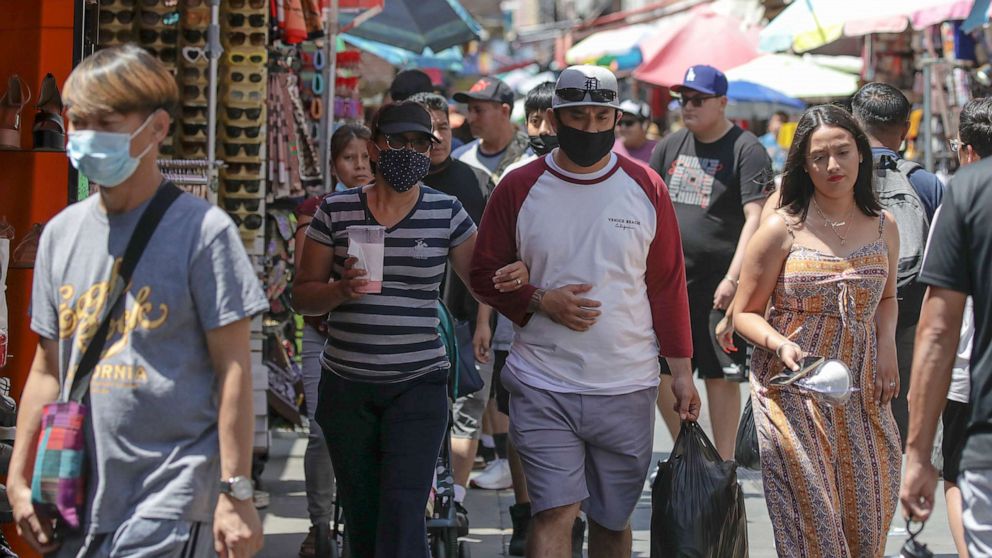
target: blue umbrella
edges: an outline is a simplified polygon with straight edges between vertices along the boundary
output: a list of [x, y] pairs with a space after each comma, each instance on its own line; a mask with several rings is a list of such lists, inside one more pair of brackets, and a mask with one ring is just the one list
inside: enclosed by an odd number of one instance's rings
[[[386, 0], [382, 12], [348, 31], [350, 35], [402, 48], [419, 54], [429, 47], [435, 53], [479, 38], [482, 29], [479, 25], [457, 0]], [[340, 22], [342, 26], [348, 25], [357, 14], [340, 13]]]
[[801, 109], [806, 107], [805, 103], [800, 100], [786, 95], [778, 91], [759, 84], [747, 81], [730, 81], [728, 85], [728, 91], [727, 96], [729, 100], [740, 102], [763, 103], [783, 105]]
[[425, 49], [420, 53], [410, 51], [390, 45], [368, 40], [348, 34], [344, 34], [340, 36], [346, 42], [357, 48], [370, 53], [381, 58], [390, 64], [402, 68], [439, 68], [446, 71], [461, 73], [464, 69], [463, 56], [460, 49], [453, 47], [436, 53], [429, 49]]

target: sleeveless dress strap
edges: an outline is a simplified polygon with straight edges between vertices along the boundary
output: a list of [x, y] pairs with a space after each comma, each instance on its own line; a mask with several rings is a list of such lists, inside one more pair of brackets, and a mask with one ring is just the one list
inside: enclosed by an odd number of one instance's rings
[[878, 230], [880, 239], [883, 235], [885, 226], [885, 215], [884, 211], [880, 213], [879, 227]]
[[777, 209], [776, 212], [782, 218], [786, 228], [790, 236], [795, 240], [794, 224], [785, 212], [781, 209]]

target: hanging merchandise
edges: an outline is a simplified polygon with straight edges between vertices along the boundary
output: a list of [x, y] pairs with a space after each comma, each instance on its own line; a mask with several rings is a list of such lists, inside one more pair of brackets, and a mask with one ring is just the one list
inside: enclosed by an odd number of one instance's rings
[[14, 236], [14, 228], [7, 222], [6, 217], [0, 218], [0, 369], [4, 368], [7, 362], [8, 340], [8, 316], [6, 298], [6, 281], [9, 264], [10, 248], [10, 243]]
[[202, 159], [207, 157], [208, 133], [209, 60], [207, 54], [207, 32], [210, 21], [210, 7], [197, 2], [185, 2], [181, 16], [182, 28], [178, 38], [178, 47], [180, 54], [178, 61], [182, 111], [178, 133], [179, 139], [177, 152], [185, 159]]
[[[270, 92], [269, 135], [270, 192], [274, 199], [289, 198], [297, 198], [306, 195], [308, 189], [318, 188], [322, 180], [310, 112], [305, 111], [299, 91], [298, 79], [296, 75], [286, 72], [274, 73], [270, 76], [269, 94]], [[311, 104], [311, 109], [316, 105]], [[315, 100], [319, 103], [319, 97]]]
[[360, 120], [363, 115], [363, 108], [360, 97], [359, 89], [360, 79], [359, 66], [361, 59], [361, 53], [356, 50], [339, 51], [336, 55], [336, 64], [337, 78], [335, 82], [334, 115], [336, 119]]

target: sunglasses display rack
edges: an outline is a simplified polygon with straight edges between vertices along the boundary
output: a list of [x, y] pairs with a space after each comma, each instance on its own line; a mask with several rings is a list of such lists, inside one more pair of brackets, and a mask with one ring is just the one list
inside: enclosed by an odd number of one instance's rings
[[206, 159], [208, 155], [208, 123], [210, 79], [207, 39], [208, 28], [211, 20], [210, 7], [202, 0], [183, 0], [177, 46], [177, 79], [180, 89], [180, 96], [182, 108], [176, 131], [178, 138], [176, 151], [183, 157], [190, 159]]
[[266, 156], [265, 141], [267, 136], [265, 128], [268, 75], [268, 0], [222, 0], [221, 39], [224, 47], [219, 78], [222, 109], [219, 114], [218, 152], [226, 164], [220, 171], [219, 201], [238, 226], [249, 253], [256, 256], [264, 253], [264, 161]]
[[210, 163], [205, 160], [171, 159], [159, 159], [157, 164], [165, 179], [169, 180], [188, 193], [206, 199], [210, 199], [210, 194], [214, 190], [212, 182], [216, 181], [216, 173], [212, 171]]

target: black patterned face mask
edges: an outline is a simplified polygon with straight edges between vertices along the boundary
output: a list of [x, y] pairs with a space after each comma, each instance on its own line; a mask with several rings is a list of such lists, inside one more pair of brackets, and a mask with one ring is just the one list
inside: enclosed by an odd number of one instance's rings
[[380, 149], [377, 168], [382, 174], [388, 184], [395, 190], [402, 193], [408, 191], [428, 174], [430, 167], [430, 159], [428, 155], [419, 153], [409, 149]]

